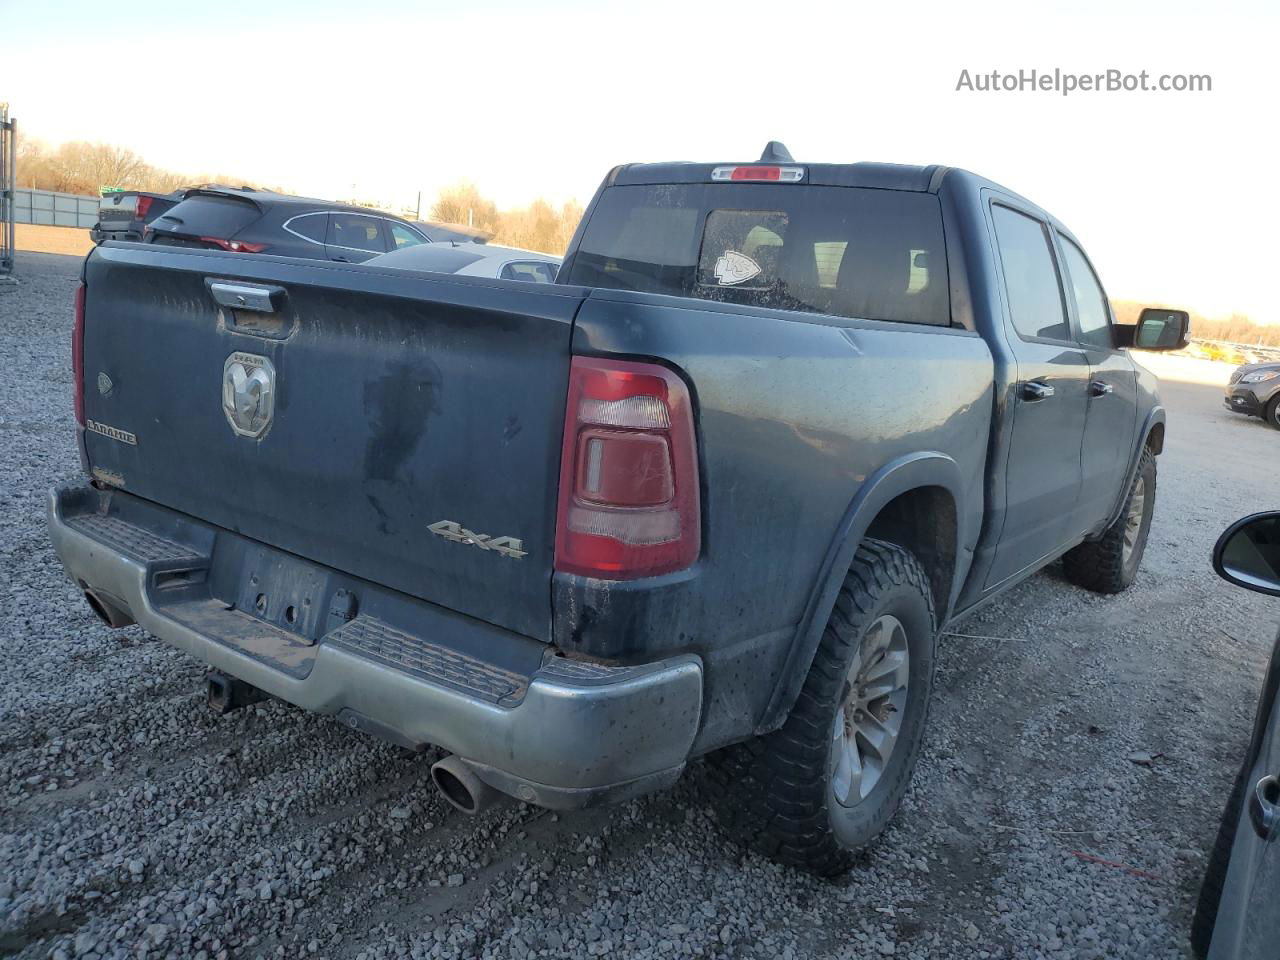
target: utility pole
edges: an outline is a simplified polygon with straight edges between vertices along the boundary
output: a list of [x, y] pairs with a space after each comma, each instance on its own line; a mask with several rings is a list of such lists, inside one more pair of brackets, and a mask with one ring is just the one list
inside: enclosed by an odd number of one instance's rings
[[417, 194], [417, 202], [415, 214], [415, 220], [421, 220], [421, 205], [422, 193], [420, 189]]

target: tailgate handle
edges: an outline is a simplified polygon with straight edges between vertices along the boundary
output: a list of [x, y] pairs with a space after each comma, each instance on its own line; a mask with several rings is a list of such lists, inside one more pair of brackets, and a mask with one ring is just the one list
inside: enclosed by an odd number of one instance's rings
[[275, 312], [278, 300], [284, 297], [284, 288], [273, 286], [263, 286], [220, 281], [206, 281], [211, 295], [218, 304], [234, 309], [270, 313]]

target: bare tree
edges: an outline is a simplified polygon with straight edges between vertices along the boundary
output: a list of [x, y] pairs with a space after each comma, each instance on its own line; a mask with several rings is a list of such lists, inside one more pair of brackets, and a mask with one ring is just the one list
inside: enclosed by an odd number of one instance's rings
[[[202, 183], [215, 182], [262, 187], [262, 185], [238, 176], [204, 174], [197, 176], [150, 166], [134, 151], [116, 145], [78, 141], [61, 144], [55, 150], [40, 140], [21, 137], [17, 149], [17, 183], [21, 187], [84, 194], [97, 194], [103, 186], [115, 186], [164, 193]], [[270, 188], [280, 192], [289, 192], [278, 186]]]
[[19, 135], [16, 145], [16, 159], [15, 182], [16, 187], [39, 188], [48, 177], [51, 152], [47, 142]]
[[126, 148], [106, 144], [77, 141], [62, 144], [52, 157], [50, 172], [55, 180], [52, 189], [75, 193], [97, 193], [102, 186], [140, 187], [149, 168], [138, 154]]
[[429, 213], [431, 219], [442, 222], [471, 225], [490, 232], [497, 243], [555, 254], [564, 253], [582, 215], [583, 207], [575, 201], [569, 201], [557, 209], [541, 198], [522, 208], [499, 211], [494, 202], [483, 195], [475, 184], [464, 181], [441, 190]]
[[499, 216], [495, 203], [481, 195], [479, 189], [472, 183], [464, 181], [442, 190], [430, 210], [430, 219], [442, 222], [469, 225], [493, 233], [497, 232], [499, 225]]

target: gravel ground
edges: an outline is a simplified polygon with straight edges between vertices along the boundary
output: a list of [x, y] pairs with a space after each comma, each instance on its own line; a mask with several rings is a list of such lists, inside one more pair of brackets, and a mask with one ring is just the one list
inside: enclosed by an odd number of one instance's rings
[[0, 293], [0, 569], [7, 587], [0, 599], [0, 956], [65, 959], [105, 957], [583, 957], [1183, 957], [1192, 904], [1219, 811], [1243, 748], [1278, 607], [1218, 581], [1208, 567], [1209, 548], [1228, 520], [1269, 504], [1280, 459], [1280, 435], [1222, 409], [1217, 387], [1165, 381], [1170, 424], [1156, 515], [1142, 575], [1128, 594], [1110, 599], [1083, 593], [1049, 569], [963, 623], [945, 641], [927, 751], [901, 814], [847, 879], [822, 883], [738, 851], [722, 838], [702, 796], [697, 767], [672, 791], [616, 808], [560, 816], [514, 803], [472, 819], [450, 811], [430, 786], [426, 759], [364, 738], [331, 721], [273, 701], [220, 719], [203, 707], [200, 666], [134, 628], [113, 632], [101, 627], [64, 577], [44, 532], [44, 492], [78, 472], [72, 431], [69, 338], [77, 259], [25, 253], [19, 257], [20, 287]]

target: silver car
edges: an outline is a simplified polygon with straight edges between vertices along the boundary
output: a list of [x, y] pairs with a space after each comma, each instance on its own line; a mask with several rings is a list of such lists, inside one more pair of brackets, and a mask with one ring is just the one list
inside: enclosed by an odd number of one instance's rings
[[518, 280], [540, 283], [554, 283], [561, 261], [560, 257], [516, 248], [474, 243], [431, 243], [407, 247], [378, 256], [366, 261], [369, 265], [401, 269]]

